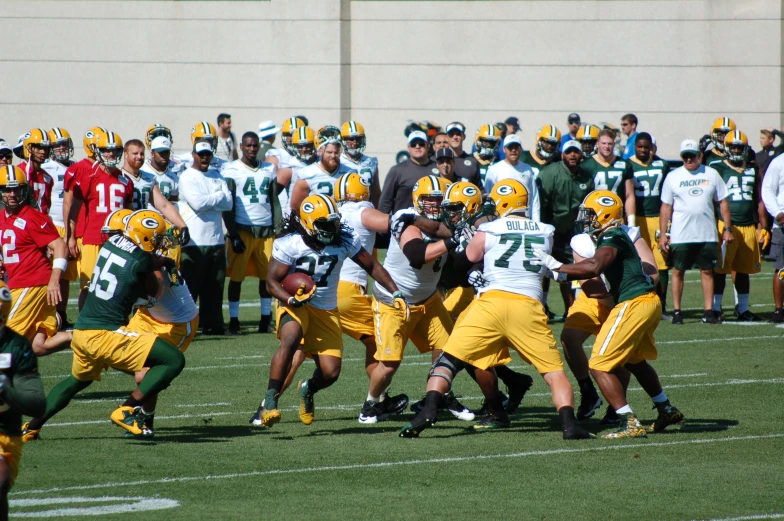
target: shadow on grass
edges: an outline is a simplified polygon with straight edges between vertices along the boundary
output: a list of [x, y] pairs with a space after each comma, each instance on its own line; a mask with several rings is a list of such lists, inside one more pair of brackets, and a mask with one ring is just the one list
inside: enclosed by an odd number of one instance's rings
[[84, 392], [77, 395], [73, 398], [74, 401], [87, 400], [94, 400], [116, 398], [122, 400], [128, 397], [131, 391], [129, 389], [124, 391], [109, 391], [101, 392], [103, 391], [93, 392]]
[[199, 426], [167, 427], [156, 427], [156, 434], [154, 438], [148, 440], [133, 438], [127, 438], [131, 443], [148, 444], [183, 443], [215, 443], [219, 442], [223, 443], [232, 441], [232, 439], [268, 434], [267, 430], [246, 426], [224, 426], [203, 425]]

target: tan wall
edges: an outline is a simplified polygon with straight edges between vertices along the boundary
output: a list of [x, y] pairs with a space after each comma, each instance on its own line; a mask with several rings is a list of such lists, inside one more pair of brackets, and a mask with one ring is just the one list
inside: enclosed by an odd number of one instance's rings
[[784, 81], [781, 2], [771, 0], [637, 1], [618, 2], [436, 1], [273, 0], [269, 2], [185, 2], [5, 1], [0, 31], [4, 77], [0, 91], [0, 135], [11, 140], [30, 127], [61, 125], [78, 135], [92, 125], [110, 126], [126, 139], [140, 136], [154, 121], [169, 125], [175, 133], [175, 148], [187, 147], [190, 127], [202, 118], [213, 121], [220, 111], [232, 112], [236, 133], [255, 128], [260, 120], [306, 114], [314, 128], [351, 116], [366, 125], [369, 154], [379, 155], [384, 173], [405, 144], [402, 131], [408, 119], [430, 119], [442, 124], [461, 119], [472, 133], [481, 124], [516, 115], [522, 121], [524, 145], [531, 147], [536, 128], [551, 121], [564, 131], [567, 113], [577, 110], [585, 121], [618, 123], [621, 115], [632, 111], [641, 119], [640, 129], [654, 133], [665, 156], [675, 156], [680, 139], [701, 136], [719, 114], [733, 117], [756, 147], [759, 128], [784, 122]]

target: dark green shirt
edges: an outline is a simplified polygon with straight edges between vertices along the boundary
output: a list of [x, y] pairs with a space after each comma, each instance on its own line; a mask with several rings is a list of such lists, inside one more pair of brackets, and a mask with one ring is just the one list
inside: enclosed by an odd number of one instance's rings
[[654, 287], [649, 276], [644, 273], [639, 255], [628, 235], [619, 227], [607, 229], [597, 240], [597, 250], [602, 247], [612, 247], [619, 251], [612, 263], [605, 269], [604, 274], [610, 286], [610, 292], [617, 304], [651, 292]]
[[570, 236], [574, 235], [574, 229], [579, 207], [587, 195], [594, 190], [594, 183], [593, 176], [579, 165], [577, 175], [573, 176], [562, 162], [553, 163], [542, 169], [536, 181], [540, 199], [542, 222], [553, 225], [556, 230], [556, 234]]
[[607, 190], [611, 191], [620, 197], [622, 201], [625, 200], [625, 181], [633, 178], [633, 172], [628, 162], [620, 158], [614, 158], [608, 166], [602, 164], [598, 155], [594, 155], [582, 162], [581, 166], [593, 176], [594, 182], [595, 190]]
[[636, 209], [636, 215], [647, 217], [658, 217], [660, 213], [661, 203], [661, 187], [664, 179], [669, 171], [669, 164], [665, 161], [659, 158], [655, 158], [646, 166], [632, 158], [628, 162], [632, 169], [635, 189]]
[[10, 436], [21, 436], [22, 414], [36, 416], [43, 415], [45, 408], [45, 395], [38, 371], [37, 359], [28, 340], [5, 326], [0, 340], [0, 370], [9, 379], [9, 383], [0, 394], [0, 432]]
[[554, 153], [555, 157], [550, 163], [544, 164], [539, 163], [534, 157], [531, 151], [523, 151], [520, 156], [520, 161], [530, 166], [534, 172], [534, 174], [538, 176], [542, 169], [551, 164], [561, 161], [560, 155], [557, 151]]
[[155, 270], [151, 254], [142, 250], [132, 241], [122, 235], [115, 235], [104, 244], [99, 253], [89, 286], [86, 301], [74, 327], [81, 330], [115, 330], [128, 324], [128, 317], [135, 302], [142, 297], [146, 297], [144, 282], [147, 275]]
[[716, 169], [726, 184], [728, 195], [727, 199], [731, 214], [732, 225], [745, 226], [754, 225], [758, 217], [756, 213], [758, 204], [756, 195], [758, 191], [757, 186], [758, 179], [757, 168], [753, 166], [746, 166], [741, 173], [724, 161], [712, 163], [710, 166]]

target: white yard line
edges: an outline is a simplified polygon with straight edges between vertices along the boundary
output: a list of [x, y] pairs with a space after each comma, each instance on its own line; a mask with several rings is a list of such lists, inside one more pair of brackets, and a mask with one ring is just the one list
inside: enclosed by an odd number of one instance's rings
[[748, 515], [736, 517], [726, 518], [717, 518], [709, 520], [701, 520], [704, 521], [752, 521], [757, 520], [780, 519], [784, 519], [784, 513], [772, 513], [770, 514], [764, 514]]
[[784, 433], [761, 435], [736, 436], [660, 442], [623, 443], [601, 446], [519, 452], [498, 454], [461, 456], [442, 458], [403, 460], [361, 464], [326, 466], [285, 469], [275, 469], [226, 474], [212, 474], [143, 480], [124, 482], [114, 482], [18, 491], [12, 492], [11, 496], [49, 494], [57, 492], [127, 487], [136, 487], [144, 485], [176, 483], [257, 477], [277, 475], [347, 471], [363, 469], [378, 469], [412, 465], [452, 463], [470, 461], [531, 457], [596, 452], [600, 452], [685, 445], [703, 444], [783, 438]]

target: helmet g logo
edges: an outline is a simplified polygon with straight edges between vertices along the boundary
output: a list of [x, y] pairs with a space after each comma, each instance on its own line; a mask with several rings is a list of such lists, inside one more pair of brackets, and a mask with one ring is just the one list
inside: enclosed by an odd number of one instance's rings
[[12, 296], [10, 290], [7, 286], [4, 286], [0, 288], [0, 301], [7, 302], [11, 302], [12, 300]]
[[157, 229], [159, 225], [158, 221], [156, 219], [147, 217], [141, 220], [141, 224], [146, 228], [151, 229]]
[[308, 214], [312, 213], [315, 209], [314, 205], [312, 203], [308, 202], [302, 205], [302, 211]]
[[476, 195], [477, 191], [474, 187], [470, 186], [466, 186], [462, 191], [463, 195], [470, 197]]
[[513, 193], [513, 189], [511, 186], [505, 185], [501, 185], [503, 186], [498, 187], [497, 191], [499, 195], [510, 195]]
[[611, 197], [603, 196], [605, 197], [601, 197], [597, 198], [597, 203], [602, 206], [608, 207], [612, 207], [615, 203], [615, 202]]
[[90, 130], [88, 130], [85, 134], [85, 138], [89, 139], [93, 139], [95, 136], [94, 132]]

